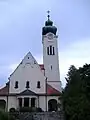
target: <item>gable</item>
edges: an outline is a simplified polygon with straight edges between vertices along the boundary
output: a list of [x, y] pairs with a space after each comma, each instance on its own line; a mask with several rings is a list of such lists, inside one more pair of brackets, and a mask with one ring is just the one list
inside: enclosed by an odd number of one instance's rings
[[12, 74], [11, 73], [10, 78], [14, 73], [21, 65], [26, 66], [24, 65], [29, 65], [33, 68], [34, 65], [37, 65], [40, 70], [43, 70], [44, 69], [44, 65], [42, 64], [39, 65], [35, 59], [32, 55], [31, 52], [28, 52], [26, 56], [24, 57], [20, 63], [16, 68]]
[[36, 93], [30, 90], [27, 89], [25, 90], [18, 95], [38, 95]]
[[[44, 92], [45, 94], [45, 81], [46, 77], [44, 75], [44, 71], [43, 73], [44, 67], [43, 65], [39, 65], [35, 59], [30, 52], [24, 57], [24, 58], [19, 65], [12, 74], [9, 79], [10, 79], [10, 90], [9, 88], [10, 93], [19, 93], [24, 90], [26, 89], [26, 81], [29, 81], [30, 85], [30, 89], [29, 87], [30, 90], [35, 92], [36, 93]], [[18, 81], [19, 86], [18, 89], [15, 89], [15, 81]], [[41, 87], [39, 90], [37, 87], [37, 81], [40, 81]]]

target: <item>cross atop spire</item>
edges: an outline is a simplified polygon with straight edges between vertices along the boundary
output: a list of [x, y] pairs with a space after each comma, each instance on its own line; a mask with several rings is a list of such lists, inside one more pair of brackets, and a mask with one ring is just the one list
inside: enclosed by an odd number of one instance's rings
[[50, 17], [50, 11], [48, 9], [47, 14], [47, 20], [45, 22], [45, 26], [44, 26], [42, 31], [42, 35], [45, 35], [50, 32], [54, 34], [55, 35], [56, 35], [57, 29], [53, 24], [53, 22]]
[[49, 21], [50, 16], [50, 11], [49, 10], [47, 11], [48, 15], [48, 17], [47, 15]]

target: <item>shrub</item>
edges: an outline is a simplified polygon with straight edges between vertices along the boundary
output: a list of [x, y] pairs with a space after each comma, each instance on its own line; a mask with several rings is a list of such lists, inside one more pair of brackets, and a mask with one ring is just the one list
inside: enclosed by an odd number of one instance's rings
[[37, 108], [36, 107], [32, 107], [32, 112], [37, 112]]
[[18, 110], [21, 112], [32, 112], [32, 108], [30, 107], [22, 107]]
[[9, 115], [7, 112], [1, 111], [0, 112], [0, 120], [15, 120], [15, 118], [14, 117]]
[[39, 106], [37, 109], [37, 112], [43, 112], [43, 111]]
[[39, 108], [35, 107], [22, 107], [18, 110], [21, 112], [43, 112], [43, 110], [42, 109], [38, 107]]
[[11, 108], [10, 107], [9, 112], [15, 112], [16, 111], [15, 108]]

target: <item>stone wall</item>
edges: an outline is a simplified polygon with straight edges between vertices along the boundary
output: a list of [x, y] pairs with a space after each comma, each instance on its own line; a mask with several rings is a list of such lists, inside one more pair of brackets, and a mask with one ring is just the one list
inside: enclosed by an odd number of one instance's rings
[[39, 113], [19, 113], [19, 120], [64, 120], [64, 116], [63, 112], [43, 112]]
[[63, 118], [63, 114], [59, 112], [58, 113], [54, 112], [46, 112], [42, 113], [37, 113], [36, 115], [34, 114], [33, 116], [34, 120], [65, 120]]

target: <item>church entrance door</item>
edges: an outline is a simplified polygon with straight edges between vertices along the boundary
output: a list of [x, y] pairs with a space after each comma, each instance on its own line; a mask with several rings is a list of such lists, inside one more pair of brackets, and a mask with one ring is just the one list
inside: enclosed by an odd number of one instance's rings
[[53, 99], [50, 99], [48, 102], [48, 111], [57, 111], [57, 100]]
[[24, 98], [24, 107], [29, 107], [29, 98]]

